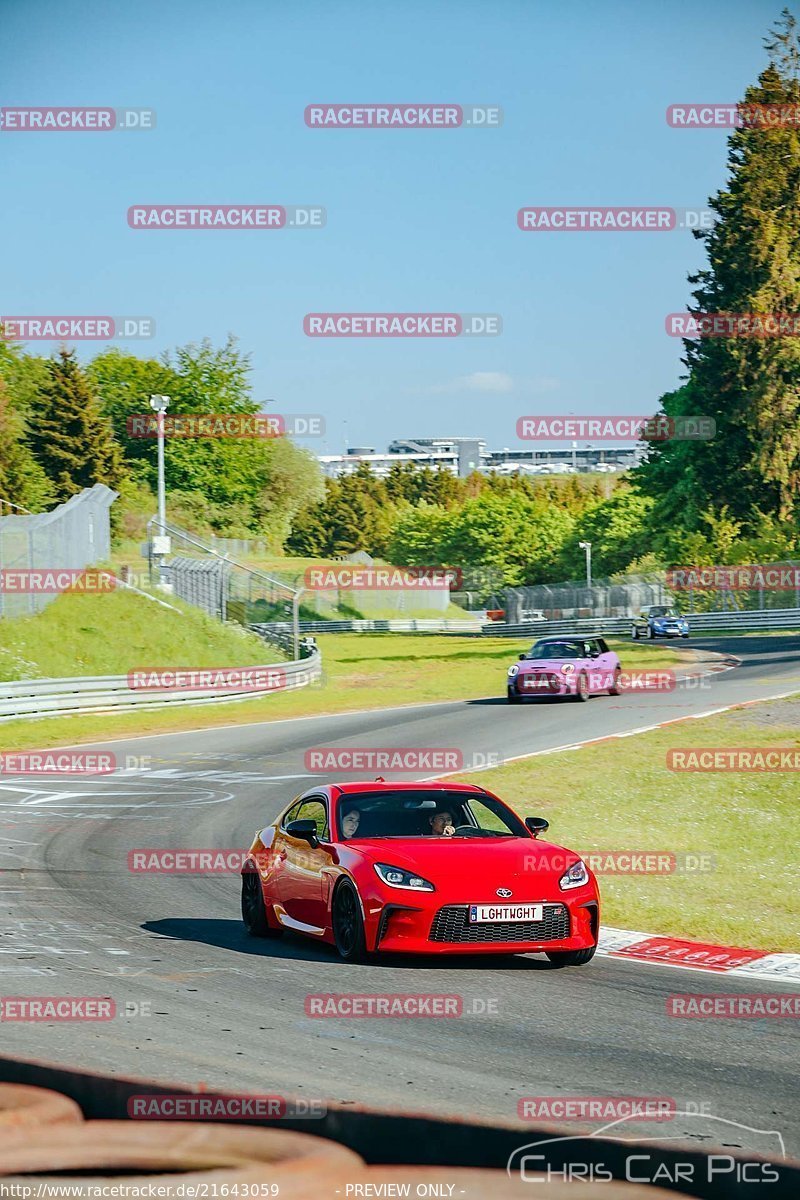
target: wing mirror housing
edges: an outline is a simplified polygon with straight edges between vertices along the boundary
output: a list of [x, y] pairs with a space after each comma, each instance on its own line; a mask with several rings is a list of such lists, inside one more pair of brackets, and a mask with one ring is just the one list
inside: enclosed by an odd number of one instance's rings
[[519, 654], [518, 659], [521, 660], [526, 660], [527, 656], [524, 652]]
[[535, 839], [549, 828], [549, 823], [545, 818], [530, 816], [525, 819], [525, 825], [532, 834]]
[[320, 844], [317, 832], [317, 826], [315, 821], [310, 819], [290, 821], [286, 827], [285, 832], [290, 836], [298, 839], [307, 841], [312, 848], [316, 848]]

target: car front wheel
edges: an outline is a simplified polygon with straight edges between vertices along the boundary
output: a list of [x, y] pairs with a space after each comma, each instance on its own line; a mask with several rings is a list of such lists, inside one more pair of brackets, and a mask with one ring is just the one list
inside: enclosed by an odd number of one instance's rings
[[508, 703], [512, 704], [516, 704], [520, 703], [521, 699], [515, 690], [509, 688], [507, 692], [507, 697]]
[[576, 681], [576, 690], [574, 699], [578, 702], [586, 702], [589, 698], [589, 688], [588, 679], [585, 673], [581, 672]]
[[354, 887], [349, 881], [345, 880], [337, 888], [333, 898], [332, 922], [334, 939], [337, 951], [342, 959], [349, 962], [361, 962], [366, 956], [366, 946], [364, 924], [359, 899]]
[[639, 640], [639, 631], [637, 626], [633, 626], [631, 635], [633, 640]]
[[613, 681], [612, 685], [608, 690], [610, 696], [617, 696], [621, 694], [620, 684], [621, 670], [618, 666], [613, 673]]
[[585, 949], [569, 951], [556, 951], [546, 952], [546, 956], [554, 967], [559, 967], [578, 966], [586, 964], [594, 957], [597, 947], [598, 946], [594, 945]]
[[654, 631], [652, 627], [653, 626], [648, 626], [647, 637], [650, 639], [654, 639], [655, 635]]

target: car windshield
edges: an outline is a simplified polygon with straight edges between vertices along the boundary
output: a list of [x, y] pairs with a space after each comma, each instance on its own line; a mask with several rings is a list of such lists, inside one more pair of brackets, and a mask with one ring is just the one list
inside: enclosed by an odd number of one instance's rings
[[572, 659], [585, 657], [587, 652], [584, 643], [573, 641], [542, 641], [534, 644], [527, 657], [531, 659]]
[[444, 841], [472, 837], [526, 837], [527, 832], [521, 820], [500, 802], [487, 794], [468, 794], [443, 790], [413, 790], [349, 793], [341, 797], [337, 806], [337, 820], [340, 839], [347, 842], [373, 838], [440, 838]]
[[670, 607], [658, 606], [650, 609], [650, 616], [655, 617], [675, 618], [679, 615], [675, 609]]

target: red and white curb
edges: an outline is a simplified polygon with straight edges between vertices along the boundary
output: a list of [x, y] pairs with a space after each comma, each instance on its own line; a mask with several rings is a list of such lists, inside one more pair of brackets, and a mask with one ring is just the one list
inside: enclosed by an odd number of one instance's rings
[[701, 972], [800, 984], [800, 953], [772, 953], [757, 949], [737, 948], [613, 928], [602, 928], [599, 941], [598, 954], [612, 958], [633, 960], [639, 962]]

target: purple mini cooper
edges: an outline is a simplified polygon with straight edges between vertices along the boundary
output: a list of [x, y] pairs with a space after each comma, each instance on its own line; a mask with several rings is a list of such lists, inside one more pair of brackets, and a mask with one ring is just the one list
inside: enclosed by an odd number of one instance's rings
[[583, 637], [554, 636], [538, 640], [527, 653], [520, 654], [518, 663], [508, 668], [507, 693], [509, 703], [519, 703], [526, 699], [539, 696], [568, 696], [577, 701], [586, 701], [592, 694], [606, 692], [611, 695], [619, 695], [621, 670], [619, 659], [601, 637]]

